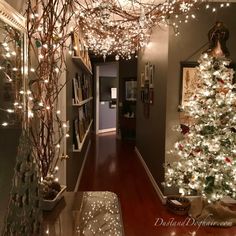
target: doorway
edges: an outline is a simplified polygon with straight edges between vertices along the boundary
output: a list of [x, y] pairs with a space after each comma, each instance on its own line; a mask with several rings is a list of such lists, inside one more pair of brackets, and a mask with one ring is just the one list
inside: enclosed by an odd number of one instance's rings
[[117, 94], [118, 96], [119, 73], [119, 66], [118, 62], [108, 62], [106, 63], [102, 63], [96, 65], [96, 103], [96, 134], [104, 133], [109, 132], [116, 132], [117, 126], [118, 108], [117, 110], [118, 99]]

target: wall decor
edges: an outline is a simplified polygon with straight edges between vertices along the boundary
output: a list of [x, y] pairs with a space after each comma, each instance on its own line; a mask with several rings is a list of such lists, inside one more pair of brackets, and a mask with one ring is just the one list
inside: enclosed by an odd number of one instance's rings
[[144, 99], [144, 103], [148, 103], [149, 105], [149, 81], [147, 81], [149, 80], [145, 81], [144, 94], [143, 96], [145, 97], [142, 99]]
[[144, 102], [144, 88], [141, 88], [140, 95], [141, 102], [145, 103]]
[[197, 89], [202, 86], [201, 85], [199, 78], [198, 80], [197, 69], [198, 63], [196, 62], [181, 62], [181, 80], [180, 99], [180, 104], [183, 108], [186, 105], [189, 100], [194, 94]]
[[137, 81], [131, 80], [129, 80], [125, 82], [125, 99], [129, 101], [136, 101], [137, 93]]
[[140, 84], [141, 88], [143, 88], [145, 84], [145, 74], [146, 73], [142, 72], [140, 78]]
[[[85, 1], [75, 1], [75, 17], [77, 25], [80, 25], [84, 32], [84, 38], [89, 49], [97, 55], [101, 55], [105, 59], [107, 55], [114, 55], [117, 57], [130, 59], [136, 52], [143, 48], [148, 44], [153, 27], [157, 25], [161, 25], [162, 20], [168, 18], [168, 25], [173, 25], [174, 33], [178, 34], [178, 28], [174, 20], [176, 15], [184, 15], [185, 19], [189, 17], [188, 12], [198, 8], [202, 1], [191, 0], [185, 1], [163, 1], [163, 2], [151, 0], [152, 1], [139, 1], [111, 0], [101, 1], [87, 0]], [[132, 39], [127, 44], [127, 38]], [[195, 17], [193, 13], [191, 17]]]
[[145, 65], [145, 81], [149, 80], [150, 64], [150, 62], [147, 62]]
[[150, 79], [149, 86], [150, 88], [154, 88], [154, 84], [155, 70], [155, 65], [150, 65], [149, 72], [149, 81]]

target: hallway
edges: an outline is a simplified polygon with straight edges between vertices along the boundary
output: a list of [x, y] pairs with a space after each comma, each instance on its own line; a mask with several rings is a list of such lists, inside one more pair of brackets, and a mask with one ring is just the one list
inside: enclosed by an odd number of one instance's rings
[[167, 222], [174, 218], [174, 220], [183, 222], [187, 217], [180, 217], [169, 213], [161, 203], [145, 171], [134, 150], [134, 144], [117, 140], [116, 141], [115, 134], [104, 134], [93, 138], [92, 145], [90, 149], [89, 154], [83, 173], [78, 191], [111, 191], [116, 193], [120, 199], [125, 235], [126, 236], [192, 236], [236, 236], [236, 231], [235, 227], [230, 228], [204, 227], [197, 228], [197, 226], [177, 227], [171, 226], [167, 227], [163, 226], [155, 226], [155, 222], [157, 218], [162, 218]]

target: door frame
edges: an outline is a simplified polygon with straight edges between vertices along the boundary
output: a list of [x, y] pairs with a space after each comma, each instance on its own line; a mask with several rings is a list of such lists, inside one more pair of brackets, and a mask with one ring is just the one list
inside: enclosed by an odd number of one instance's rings
[[[95, 110], [94, 108], [95, 114], [95, 133], [98, 134], [102, 133], [116, 130], [116, 135], [118, 135], [118, 120], [119, 114], [118, 116], [119, 106], [119, 62], [115, 61], [110, 61], [112, 62], [95, 63], [94, 65], [95, 69], [95, 87], [94, 92], [95, 90], [95, 97], [94, 95], [95, 101]], [[103, 130], [99, 130], [99, 116], [100, 112], [99, 109], [100, 93], [99, 95], [100, 87], [100, 79], [99, 81], [100, 73], [100, 66], [110, 65], [111, 64], [115, 64], [117, 67], [117, 98], [116, 117], [116, 129], [114, 130], [114, 128], [112, 129]]]

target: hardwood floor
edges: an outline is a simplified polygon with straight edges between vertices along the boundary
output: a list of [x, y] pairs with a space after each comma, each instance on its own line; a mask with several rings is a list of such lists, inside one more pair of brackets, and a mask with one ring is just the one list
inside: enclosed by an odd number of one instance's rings
[[[123, 220], [125, 232], [125, 236], [199, 236], [236, 236], [236, 227], [226, 228], [211, 227], [183, 226], [176, 227], [172, 226], [160, 226], [159, 223], [163, 217], [163, 220], [167, 222], [172, 220], [182, 222], [187, 218], [174, 215], [168, 212], [165, 207], [160, 201], [152, 185], [149, 180], [143, 167], [134, 150], [134, 144], [127, 142], [123, 142], [116, 139], [114, 134], [104, 134], [94, 138], [84, 170], [78, 191], [110, 191], [114, 192], [118, 195], [120, 200]], [[158, 222], [155, 221], [159, 218]]]

